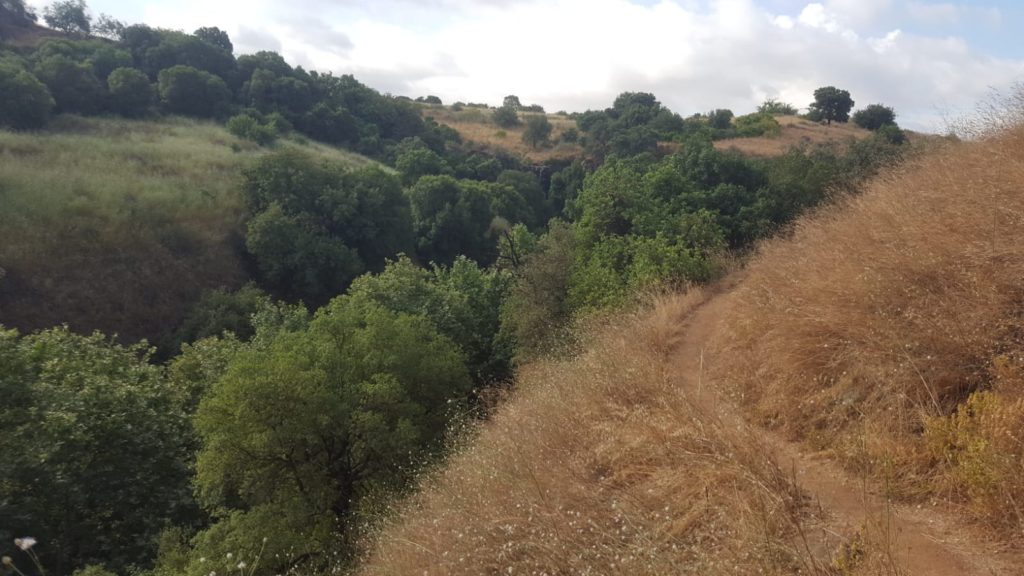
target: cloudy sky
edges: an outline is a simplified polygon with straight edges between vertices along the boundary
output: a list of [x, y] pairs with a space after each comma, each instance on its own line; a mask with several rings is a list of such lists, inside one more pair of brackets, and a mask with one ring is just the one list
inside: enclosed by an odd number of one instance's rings
[[[518, 94], [523, 102], [543, 104], [548, 111], [606, 108], [620, 91], [650, 91], [675, 111], [685, 115], [721, 107], [745, 114], [769, 96], [804, 107], [818, 86], [833, 85], [849, 90], [859, 106], [880, 102], [895, 107], [903, 126], [942, 132], [946, 120], [970, 112], [979, 99], [1024, 80], [1024, 44], [1018, 37], [1024, 23], [1024, 2], [1013, 0], [936, 1], [930, 0], [480, 0], [89, 0], [93, 14], [107, 13], [121, 20], [189, 31], [201, 26], [217, 26], [229, 32], [239, 53], [279, 50], [291, 63], [317, 70], [351, 74], [380, 91], [409, 96], [438, 95], [447, 103], [458, 100], [499, 104], [505, 94]], [[30, 0], [39, 7], [47, 0]]]

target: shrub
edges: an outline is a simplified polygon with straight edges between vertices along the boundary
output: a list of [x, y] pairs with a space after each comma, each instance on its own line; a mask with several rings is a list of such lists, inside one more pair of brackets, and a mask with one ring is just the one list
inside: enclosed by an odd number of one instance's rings
[[494, 111], [492, 115], [492, 119], [499, 127], [506, 128], [510, 128], [516, 126], [520, 123], [516, 107], [510, 106], [502, 106]]
[[8, 63], [0, 63], [0, 126], [18, 129], [29, 129], [42, 127], [48, 120], [55, 103], [47, 87], [34, 76], [22, 67]]
[[755, 113], [735, 118], [734, 124], [737, 135], [743, 137], [774, 136], [780, 135], [781, 127], [772, 115], [767, 113]]
[[154, 92], [153, 87], [148, 78], [142, 71], [132, 68], [118, 68], [111, 73], [107, 79], [110, 107], [116, 113], [130, 117], [137, 117], [145, 115], [150, 109], [154, 100]]
[[229, 132], [240, 138], [251, 140], [262, 146], [272, 144], [276, 139], [278, 134], [274, 127], [268, 124], [262, 124], [255, 118], [247, 114], [239, 114], [229, 119], [226, 125]]
[[880, 104], [871, 104], [864, 109], [858, 111], [853, 114], [852, 119], [853, 123], [862, 128], [869, 130], [877, 130], [885, 126], [895, 125], [895, 113], [893, 109]]
[[105, 88], [100, 82], [89, 65], [76, 62], [64, 55], [54, 55], [43, 60], [35, 66], [35, 72], [39, 79], [46, 84], [53, 96], [58, 111], [85, 114], [96, 114], [102, 109], [105, 98]]
[[212, 117], [222, 113], [230, 100], [230, 92], [226, 84], [221, 78], [189, 66], [177, 65], [160, 71], [158, 77], [159, 93], [162, 103], [169, 112], [191, 116]]

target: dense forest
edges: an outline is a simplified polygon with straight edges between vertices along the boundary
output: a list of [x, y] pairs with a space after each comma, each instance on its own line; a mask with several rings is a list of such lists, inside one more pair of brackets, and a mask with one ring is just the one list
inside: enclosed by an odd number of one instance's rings
[[[851, 117], [871, 134], [857, 141], [797, 146], [778, 156], [754, 157], [714, 147], [717, 140], [777, 134], [779, 116], [797, 114], [795, 106], [770, 100], [746, 116], [724, 109], [682, 118], [646, 92], [624, 92], [606, 109], [570, 114], [575, 127], [559, 137], [580, 145], [578, 157], [537, 163], [511, 153], [479, 147], [422, 112], [443, 105], [435, 96], [412, 99], [379, 93], [351, 76], [308, 71], [271, 52], [235, 55], [229, 35], [214, 27], [186, 32], [92, 18], [82, 0], [57, 1], [39, 18], [20, 0], [2, 0], [0, 50], [0, 353], [0, 553], [6, 558], [0, 572], [67, 574], [275, 574], [349, 568], [359, 560], [361, 533], [466, 431], [514, 381], [516, 367], [538, 356], [576, 352], [573, 325], [595, 314], [631, 307], [642, 293], [715, 279], [730, 261], [832, 196], [852, 194], [860, 181], [905, 157], [908, 147], [891, 108], [872, 104]], [[474, 105], [497, 130], [522, 124], [529, 148], [553, 146], [548, 115], [510, 95], [500, 106]], [[825, 123], [849, 121], [854, 103], [848, 92], [828, 86], [817, 91], [806, 117]], [[198, 138], [186, 149], [145, 148], [172, 133]], [[92, 154], [130, 158], [126, 174]], [[110, 148], [90, 149], [98, 138]]]

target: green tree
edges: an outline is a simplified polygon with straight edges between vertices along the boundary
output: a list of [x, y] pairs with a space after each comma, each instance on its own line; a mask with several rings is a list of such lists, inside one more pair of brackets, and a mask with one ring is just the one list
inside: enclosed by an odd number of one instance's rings
[[894, 109], [880, 104], [871, 104], [865, 108], [854, 113], [852, 117], [853, 122], [858, 126], [865, 129], [874, 131], [888, 125], [896, 125]]
[[526, 122], [526, 128], [522, 136], [523, 141], [535, 149], [540, 145], [547, 143], [553, 128], [546, 115], [542, 114], [535, 114], [527, 117]]
[[153, 87], [148, 78], [142, 71], [132, 68], [119, 68], [110, 73], [107, 79], [110, 107], [116, 113], [129, 117], [139, 117], [148, 113], [156, 99]]
[[341, 296], [320, 311], [306, 330], [284, 331], [246, 347], [230, 360], [223, 374], [202, 400], [195, 420], [202, 442], [197, 464], [197, 490], [205, 506], [216, 514], [216, 524], [199, 535], [186, 573], [207, 575], [211, 567], [201, 560], [243, 550], [251, 560], [265, 535], [271, 535], [257, 570], [260, 574], [281, 573], [294, 566], [293, 561], [329, 561], [326, 553], [350, 543], [366, 497], [403, 488], [422, 459], [439, 450], [450, 418], [463, 405], [472, 385], [455, 344], [438, 334], [426, 318], [396, 313], [369, 302]]
[[489, 234], [494, 215], [491, 209], [491, 187], [485, 183], [467, 180], [458, 180], [449, 176], [422, 176], [408, 192], [418, 244], [418, 252], [425, 260], [449, 265], [460, 255], [464, 255], [482, 264], [492, 261], [495, 255], [495, 241]]
[[88, 8], [85, 0], [59, 0], [44, 8], [44, 20], [48, 26], [68, 34], [86, 36], [90, 34], [91, 28], [91, 20], [88, 14]]
[[64, 113], [95, 114], [102, 110], [106, 96], [105, 86], [100, 82], [89, 65], [82, 63], [78, 63], [63, 55], [53, 55], [37, 63], [34, 69], [37, 77], [46, 84], [54, 98], [57, 111]]
[[458, 257], [450, 267], [434, 266], [429, 270], [416, 265], [406, 256], [389, 263], [382, 273], [362, 275], [352, 283], [348, 293], [354, 299], [368, 299], [394, 312], [422, 316], [430, 320], [439, 333], [453, 341], [465, 356], [467, 368], [477, 385], [486, 385], [505, 380], [511, 376], [508, 350], [500, 348], [496, 342], [499, 325], [499, 311], [511, 283], [511, 275], [503, 271], [483, 268], [465, 257]]
[[383, 269], [385, 260], [413, 247], [410, 208], [397, 177], [376, 168], [349, 170], [338, 164], [317, 161], [307, 154], [293, 150], [283, 150], [263, 157], [244, 174], [243, 192], [250, 211], [254, 216], [249, 225], [247, 245], [256, 260], [267, 288], [280, 297], [318, 305], [344, 290], [349, 282], [365, 270]]
[[509, 95], [504, 97], [502, 107], [506, 108], [510, 108], [516, 111], [520, 110], [523, 107], [519, 98], [515, 95]]
[[516, 126], [520, 123], [519, 117], [516, 108], [509, 106], [502, 106], [494, 111], [492, 115], [492, 119], [497, 126], [504, 128], [510, 128]]
[[451, 174], [452, 170], [446, 161], [439, 155], [428, 147], [419, 137], [404, 140], [398, 146], [396, 150], [395, 168], [401, 173], [402, 181], [406, 186], [411, 186], [421, 177], [425, 175], [432, 175]]
[[720, 130], [726, 130], [731, 127], [734, 114], [730, 109], [716, 109], [709, 113], [708, 114], [708, 123], [712, 128]]
[[48, 120], [55, 103], [47, 87], [28, 71], [14, 63], [0, 62], [0, 126], [18, 129], [29, 129], [42, 127]]
[[11, 555], [12, 538], [31, 534], [43, 544], [37, 548], [45, 566], [55, 574], [68, 574], [77, 567], [101, 563], [122, 574], [132, 566], [146, 567], [155, 553], [157, 533], [168, 523], [189, 524], [199, 519], [192, 495], [190, 466], [192, 436], [182, 397], [167, 383], [160, 368], [150, 363], [147, 345], [121, 346], [101, 335], [81, 336], [61, 327], [18, 338], [16, 332], [0, 330], [0, 394], [4, 399], [4, 409], [0, 411], [0, 479], [0, 554]]
[[826, 121], [829, 125], [834, 121], [842, 123], [849, 121], [849, 115], [854, 103], [848, 91], [839, 89], [832, 86], [818, 88], [814, 93], [814, 101], [810, 106], [810, 110], [813, 117]]
[[201, 27], [194, 32], [193, 36], [207, 43], [217, 47], [223, 50], [228, 54], [232, 54], [234, 50], [233, 45], [228, 34], [224, 31], [216, 27]]
[[523, 256], [523, 262], [517, 269], [515, 281], [500, 311], [500, 326], [498, 339], [507, 349], [515, 351], [515, 358], [520, 361], [550, 354], [554, 351], [565, 351], [565, 345], [571, 341], [571, 335], [567, 329], [572, 311], [568, 304], [567, 296], [575, 259], [576, 238], [570, 224], [559, 221], [552, 221], [549, 231], [539, 238], [533, 251]]
[[170, 113], [201, 117], [212, 117], [222, 113], [230, 102], [230, 92], [222, 79], [207, 72], [189, 66], [177, 65], [159, 72], [158, 92], [164, 106]]

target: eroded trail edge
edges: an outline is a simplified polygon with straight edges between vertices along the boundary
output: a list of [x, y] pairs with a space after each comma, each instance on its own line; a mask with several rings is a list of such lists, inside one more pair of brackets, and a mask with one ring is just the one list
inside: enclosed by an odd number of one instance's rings
[[[701, 411], [727, 428], [751, 428], [780, 468], [790, 474], [797, 486], [806, 493], [812, 506], [820, 507], [821, 514], [807, 545], [817, 548], [818, 557], [834, 558], [845, 550], [850, 557], [852, 573], [886, 573], [908, 575], [1024, 575], [1024, 558], [983, 538], [952, 511], [933, 506], [909, 506], [896, 504], [886, 497], [884, 487], [850, 475], [835, 463], [778, 434], [747, 422], [740, 410], [716, 383], [708, 379], [707, 345], [715, 331], [727, 302], [727, 285], [716, 295], [710, 292], [706, 301], [683, 319], [682, 333], [672, 362], [682, 390]], [[870, 567], [856, 564], [859, 547], [871, 547], [883, 562]]]

